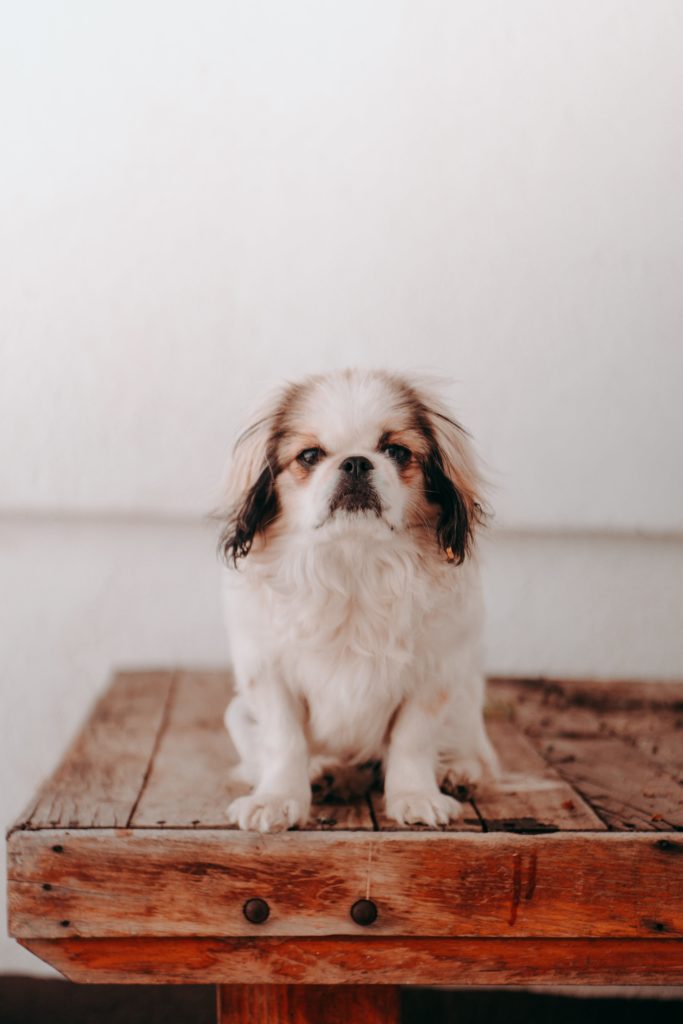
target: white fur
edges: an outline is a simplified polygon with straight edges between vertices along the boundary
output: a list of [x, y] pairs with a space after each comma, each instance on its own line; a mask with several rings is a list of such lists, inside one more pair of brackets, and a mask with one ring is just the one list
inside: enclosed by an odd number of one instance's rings
[[[227, 615], [237, 692], [226, 713], [226, 723], [241, 758], [240, 773], [254, 791], [233, 801], [228, 810], [229, 819], [243, 828], [269, 832], [306, 823], [311, 808], [311, 778], [321, 770], [381, 759], [384, 765], [386, 814], [403, 824], [443, 825], [460, 814], [461, 804], [440, 791], [440, 782], [475, 781], [484, 771], [495, 772], [496, 760], [482, 722], [483, 682], [480, 648], [482, 602], [476, 551], [460, 565], [453, 565], [434, 543], [425, 543], [424, 525], [410, 521], [410, 496], [390, 460], [377, 454], [377, 438], [393, 415], [392, 392], [382, 375], [355, 374], [326, 376], [313, 387], [304, 413], [329, 455], [303, 486], [285, 472], [277, 479], [282, 510], [279, 525], [226, 575]], [[374, 462], [373, 484], [382, 499], [383, 513], [338, 511], [329, 517], [329, 500], [338, 478], [340, 460], [351, 454], [364, 454]]]

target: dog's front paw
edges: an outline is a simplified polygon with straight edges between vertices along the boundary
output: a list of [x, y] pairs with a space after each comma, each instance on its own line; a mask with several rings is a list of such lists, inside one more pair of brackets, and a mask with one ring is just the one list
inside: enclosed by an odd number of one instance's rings
[[450, 820], [455, 820], [459, 818], [462, 812], [462, 805], [455, 799], [443, 793], [400, 792], [386, 799], [386, 812], [388, 816], [402, 825], [422, 824], [432, 827], [448, 824]]
[[234, 799], [227, 809], [228, 821], [242, 829], [261, 832], [278, 832], [298, 826], [306, 826], [310, 809], [310, 798], [306, 799], [285, 794], [263, 793], [254, 793]]
[[476, 791], [481, 785], [494, 781], [499, 776], [499, 769], [495, 753], [491, 749], [490, 754], [487, 750], [468, 757], [454, 758], [442, 765], [437, 780], [441, 789], [450, 794], [456, 793], [460, 790]]

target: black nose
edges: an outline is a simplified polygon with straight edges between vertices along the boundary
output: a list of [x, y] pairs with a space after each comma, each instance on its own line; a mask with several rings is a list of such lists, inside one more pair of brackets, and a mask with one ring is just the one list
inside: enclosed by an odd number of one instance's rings
[[341, 464], [339, 468], [345, 473], [357, 479], [359, 479], [369, 473], [373, 468], [372, 462], [364, 456], [356, 455], [346, 458]]

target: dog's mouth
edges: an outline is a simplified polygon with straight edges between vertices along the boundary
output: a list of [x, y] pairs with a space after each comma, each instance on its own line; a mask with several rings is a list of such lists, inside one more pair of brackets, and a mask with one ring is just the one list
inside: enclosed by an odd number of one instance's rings
[[377, 517], [381, 517], [383, 510], [381, 500], [375, 489], [369, 483], [362, 481], [358, 482], [346, 483], [337, 488], [331, 499], [329, 507], [329, 515], [333, 516], [338, 510], [351, 513], [374, 512]]

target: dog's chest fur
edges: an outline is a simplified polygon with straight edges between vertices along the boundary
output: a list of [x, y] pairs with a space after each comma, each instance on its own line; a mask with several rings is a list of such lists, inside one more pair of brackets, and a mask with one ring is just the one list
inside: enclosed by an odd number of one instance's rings
[[282, 674], [285, 685], [302, 698], [307, 709], [306, 731], [311, 754], [331, 755], [341, 760], [362, 761], [381, 756], [391, 719], [406, 694], [421, 683], [439, 649], [438, 634], [442, 630], [452, 594], [452, 573], [448, 586], [439, 565], [434, 573], [426, 571], [424, 557], [412, 543], [391, 539], [390, 544], [356, 538], [300, 550], [268, 573], [268, 628], [263, 640], [270, 660]]

